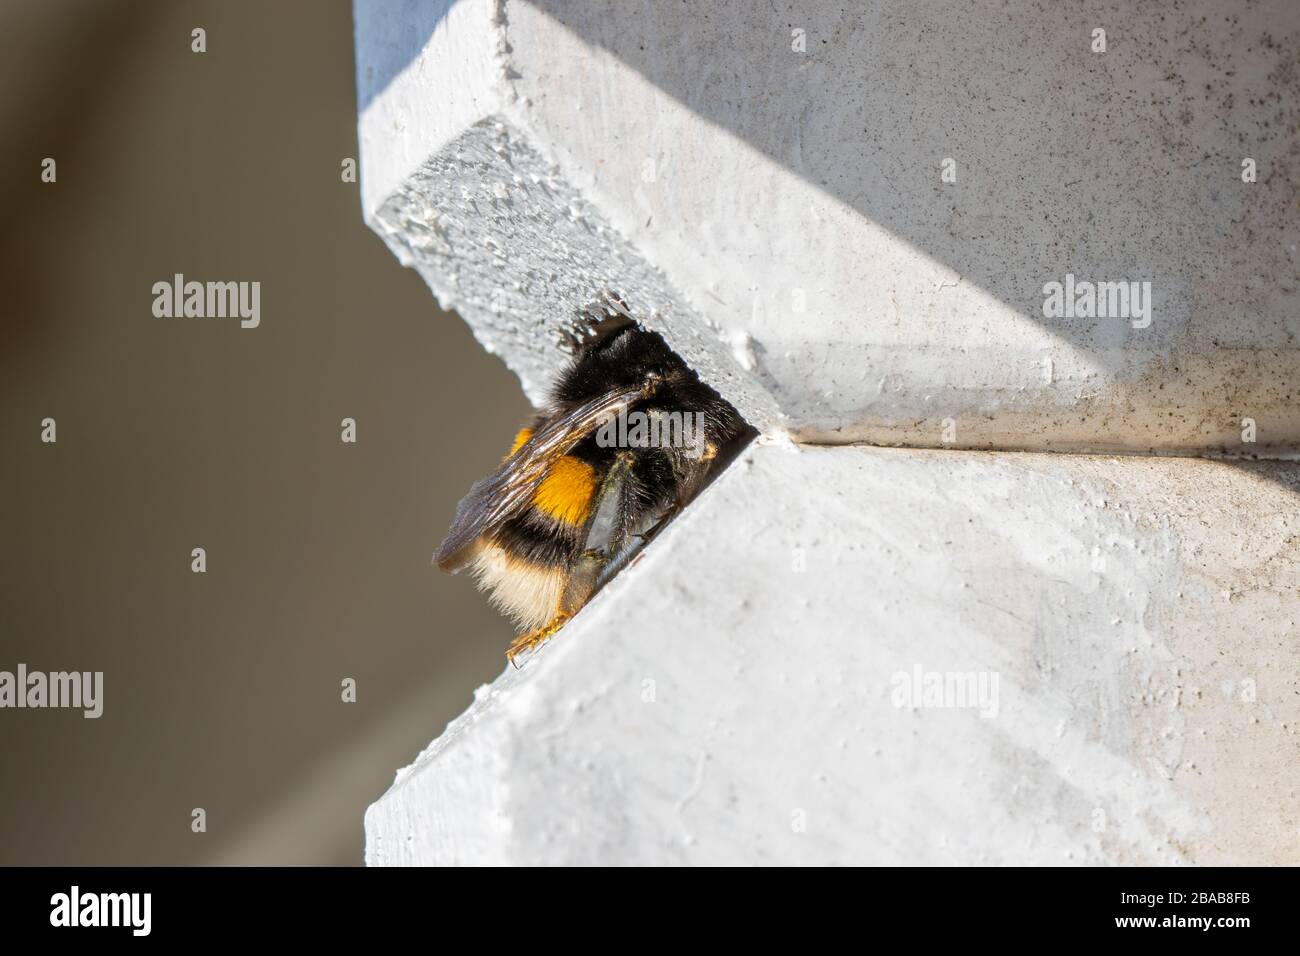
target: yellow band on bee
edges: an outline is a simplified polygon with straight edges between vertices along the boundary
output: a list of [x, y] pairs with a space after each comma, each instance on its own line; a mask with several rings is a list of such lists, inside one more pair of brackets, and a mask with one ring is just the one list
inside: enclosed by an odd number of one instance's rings
[[531, 437], [534, 431], [529, 427], [525, 427], [520, 429], [515, 438], [508, 454], [505, 456], [507, 459], [514, 455]]
[[583, 523], [587, 518], [596, 486], [595, 470], [592, 466], [576, 458], [567, 455], [559, 458], [553, 463], [534, 493], [532, 501], [539, 510], [561, 522], [576, 525]]

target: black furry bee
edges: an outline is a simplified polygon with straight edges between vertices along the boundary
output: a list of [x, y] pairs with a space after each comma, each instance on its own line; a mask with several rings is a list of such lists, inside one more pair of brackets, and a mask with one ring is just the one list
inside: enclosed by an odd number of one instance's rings
[[754, 433], [735, 410], [681, 361], [658, 335], [635, 324], [620, 301], [611, 301], [577, 346], [575, 358], [554, 384], [547, 409], [519, 432], [507, 457], [493, 474], [475, 483], [459, 505], [451, 528], [434, 559], [447, 572], [469, 567], [494, 604], [512, 616], [522, 632], [507, 652], [509, 659], [549, 638], [684, 505]]

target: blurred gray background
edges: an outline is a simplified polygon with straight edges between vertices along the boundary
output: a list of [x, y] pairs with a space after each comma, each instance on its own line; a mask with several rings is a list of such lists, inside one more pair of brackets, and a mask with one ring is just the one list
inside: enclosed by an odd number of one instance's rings
[[[0, 5], [3, 216], [0, 223], [0, 499], [3, 503], [0, 670], [104, 670], [104, 716], [94, 721], [65, 710], [0, 710], [0, 864], [360, 864], [363, 810], [502, 666], [510, 630], [464, 579], [440, 576], [429, 560], [461, 494], [502, 455], [528, 409], [515, 380], [361, 223], [357, 186], [340, 182], [340, 160], [356, 154], [351, 9], [346, 0], [261, 3], [28, 0]], [[151, 285], [178, 272], [194, 279], [261, 281], [261, 327], [245, 331], [232, 319], [155, 319]], [[339, 441], [342, 417], [358, 420], [358, 444]], [[58, 444], [41, 444], [40, 421], [57, 419]], [[57, 159], [58, 183], [40, 183], [41, 159]], [[190, 572], [193, 547], [207, 549], [208, 573]], [[191, 53], [191, 29], [207, 29], [207, 53]], [[340, 701], [342, 678], [357, 679], [358, 702]], [[207, 833], [191, 833], [192, 808], [207, 810]]]

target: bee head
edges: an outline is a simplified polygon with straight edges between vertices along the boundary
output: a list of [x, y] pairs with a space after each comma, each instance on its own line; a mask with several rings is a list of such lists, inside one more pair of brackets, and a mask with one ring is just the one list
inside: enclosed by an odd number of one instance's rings
[[560, 377], [552, 397], [557, 404], [577, 402], [603, 391], [628, 387], [648, 386], [652, 389], [662, 383], [669, 383], [692, 376], [689, 370], [657, 333], [648, 331], [635, 324], [628, 324], [586, 344], [574, 361], [568, 373]]

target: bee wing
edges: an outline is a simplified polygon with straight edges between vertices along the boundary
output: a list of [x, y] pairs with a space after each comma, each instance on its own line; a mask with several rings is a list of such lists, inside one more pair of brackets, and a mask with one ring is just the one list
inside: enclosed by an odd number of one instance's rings
[[475, 483], [460, 502], [451, 528], [436, 552], [434, 560], [443, 570], [454, 571], [466, 564], [473, 546], [482, 535], [496, 528], [525, 509], [536, 487], [552, 464], [591, 432], [653, 390], [653, 382], [611, 392], [590, 400], [548, 420], [509, 458], [491, 475]]
[[631, 452], [620, 452], [602, 479], [586, 529], [580, 555], [566, 582], [561, 604], [562, 610], [575, 614], [603, 584], [636, 553], [641, 543], [630, 524], [635, 517], [629, 512], [626, 489], [634, 460]]

